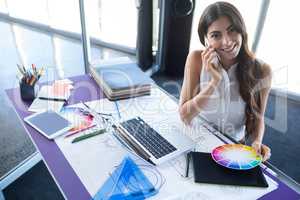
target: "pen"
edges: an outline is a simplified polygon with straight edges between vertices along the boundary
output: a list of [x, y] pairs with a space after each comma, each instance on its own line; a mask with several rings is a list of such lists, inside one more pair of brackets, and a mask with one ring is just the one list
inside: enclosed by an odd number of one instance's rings
[[42, 76], [44, 72], [44, 68], [42, 66], [42, 69], [41, 67], [37, 73], [38, 80], [41, 76]]
[[114, 101], [118, 115], [119, 119], [121, 119], [121, 117], [118, 105], [117, 101]]
[[46, 100], [59, 101], [67, 102], [67, 100], [63, 99], [56, 98], [46, 97], [38, 97], [39, 99]]
[[25, 75], [25, 71], [23, 71], [23, 70], [19, 64], [17, 64], [17, 67], [20, 72], [23, 76]]
[[22, 65], [22, 70], [23, 68], [24, 73], [26, 73], [26, 67], [25, 69], [24, 65]]
[[189, 169], [190, 157], [191, 156], [190, 153], [191, 152], [187, 153], [186, 158], [186, 170], [185, 177], [187, 178], [189, 173]]
[[110, 114], [98, 112], [88, 106], [85, 102], [81, 101], [81, 102], [85, 107], [91, 111], [92, 111], [100, 115], [112, 116], [112, 114], [108, 113]]
[[69, 137], [77, 133], [84, 131], [93, 127], [97, 125], [95, 124], [91, 124], [93, 125], [80, 129], [79, 129], [70, 133], [65, 136], [66, 137], [64, 138]]
[[32, 65], [32, 69], [34, 74], [37, 75], [36, 67], [33, 63]]
[[136, 146], [133, 142], [129, 140], [125, 137], [123, 136], [121, 132], [116, 125], [112, 125], [115, 131], [113, 134], [118, 141], [126, 148], [132, 153], [142, 159], [151, 164], [155, 166], [156, 164], [151, 160], [149, 155], [142, 149]]
[[72, 140], [72, 143], [75, 143], [89, 138], [102, 134], [106, 132], [106, 129], [101, 129], [96, 131], [95, 131], [91, 133], [80, 136]]
[[29, 85], [31, 85], [32, 86], [36, 79], [37, 78], [33, 75], [31, 75], [31, 77], [29, 81]]
[[21, 82], [24, 76], [22, 75], [24, 74], [17, 73], [16, 76], [19, 81], [20, 82]]
[[[147, 156], [143, 156], [145, 155], [139, 153], [138, 150], [129, 143], [128, 144], [124, 141], [126, 140], [125, 138], [123, 142], [122, 136], [117, 136], [119, 135], [115, 132], [113, 132], [114, 137], [119, 141], [121, 145], [122, 145], [127, 149], [129, 153], [131, 153], [140, 158], [141, 158], [147, 162], [148, 162], [153, 165], [155, 166], [156, 164], [151, 161]], [[118, 131], [115, 125], [113, 125], [113, 128], [117, 131]]]

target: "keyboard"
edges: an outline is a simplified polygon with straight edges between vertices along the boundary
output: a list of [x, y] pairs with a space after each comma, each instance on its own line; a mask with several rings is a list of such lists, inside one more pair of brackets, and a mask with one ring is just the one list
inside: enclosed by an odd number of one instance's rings
[[158, 159], [168, 154], [177, 150], [177, 149], [164, 138], [156, 131], [145, 122], [145, 121], [138, 117], [139, 118], [134, 118], [121, 123], [121, 126], [133, 137], [146, 149], [157, 159]]

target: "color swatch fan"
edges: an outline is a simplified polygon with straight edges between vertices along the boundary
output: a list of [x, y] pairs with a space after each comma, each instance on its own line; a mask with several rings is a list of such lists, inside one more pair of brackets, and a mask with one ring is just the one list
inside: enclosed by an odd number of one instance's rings
[[93, 120], [94, 117], [83, 109], [78, 107], [66, 107], [62, 109], [60, 113], [61, 115], [72, 123], [72, 128], [67, 132], [70, 134], [86, 129], [93, 126], [94, 125]]
[[242, 170], [247, 170], [255, 167], [259, 165], [262, 161], [262, 157], [258, 154], [256, 152], [252, 147], [240, 144], [227, 144], [218, 147], [213, 150], [211, 154], [214, 161], [219, 164], [223, 166], [231, 169]]

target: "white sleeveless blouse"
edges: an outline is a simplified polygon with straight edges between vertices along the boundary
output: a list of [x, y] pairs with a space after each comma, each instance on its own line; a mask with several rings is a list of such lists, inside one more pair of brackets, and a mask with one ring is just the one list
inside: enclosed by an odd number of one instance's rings
[[[222, 132], [227, 134], [232, 137], [238, 141], [244, 138], [245, 134], [245, 102], [241, 97], [239, 91], [239, 84], [235, 72], [238, 64], [236, 63], [229, 68], [227, 72], [222, 68], [221, 72], [222, 78], [221, 82], [210, 97], [208, 101], [200, 113], [205, 119], [217, 125]], [[210, 75], [203, 67], [201, 72], [200, 81], [200, 88], [204, 88], [208, 84], [211, 79]]]

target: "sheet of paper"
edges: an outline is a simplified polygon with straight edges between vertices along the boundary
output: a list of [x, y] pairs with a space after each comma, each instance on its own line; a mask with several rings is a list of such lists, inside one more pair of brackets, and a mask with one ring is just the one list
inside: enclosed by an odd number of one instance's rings
[[64, 102], [62, 101], [57, 101], [47, 100], [36, 98], [32, 103], [28, 109], [28, 111], [33, 112], [40, 112], [50, 110], [54, 110], [52, 111], [58, 112], [60, 111], [64, 104]]
[[[109, 175], [128, 153], [110, 133], [106, 133], [74, 144], [71, 143], [72, 137], [68, 138], [59, 137], [55, 141], [74, 170], [90, 194], [93, 197], [105, 181]], [[173, 131], [181, 131], [185, 134], [188, 134], [197, 144], [196, 150], [205, 152], [209, 152], [216, 147], [224, 143], [208, 131], [205, 127], [200, 125], [205, 122], [199, 121], [193, 122], [192, 126], [184, 126], [179, 117], [177, 103], [158, 89], [153, 89], [151, 96], [145, 96], [137, 98], [118, 101], [119, 108], [122, 120], [125, 120], [137, 116], [141, 117], [152, 126], [156, 129], [161, 129]], [[193, 180], [193, 175], [190, 171], [190, 178], [184, 178], [186, 163], [185, 157], [181, 156], [174, 160], [163, 164], [155, 168], [165, 181], [158, 194], [148, 199], [198, 199], [256, 199], [269, 192], [276, 189], [277, 185], [267, 176], [267, 180], [270, 186], [266, 188], [243, 187], [214, 185], [210, 184], [195, 184]], [[118, 120], [117, 111], [114, 102], [103, 99], [86, 103], [97, 112], [110, 113]], [[147, 174], [148, 170], [143, 170], [147, 175], [148, 179], [152, 173]], [[136, 159], [137, 164], [142, 163], [142, 160]]]
[[67, 100], [69, 97], [71, 93], [71, 89], [73, 89], [73, 87], [68, 80], [68, 79], [61, 81], [57, 81], [55, 82], [51, 85], [43, 85], [40, 89], [38, 93], [38, 97], [52, 99], [50, 98], [58, 99]]
[[70, 143], [75, 138], [81, 134], [76, 134], [76, 136], [64, 137], [57, 138], [55, 141], [62, 151], [65, 157], [71, 165], [74, 170], [90, 194], [94, 196], [98, 190], [108, 177], [113, 170], [122, 161], [124, 156], [126, 155], [126, 151], [121, 147], [109, 133], [104, 133], [106, 134], [96, 136], [76, 143]]

